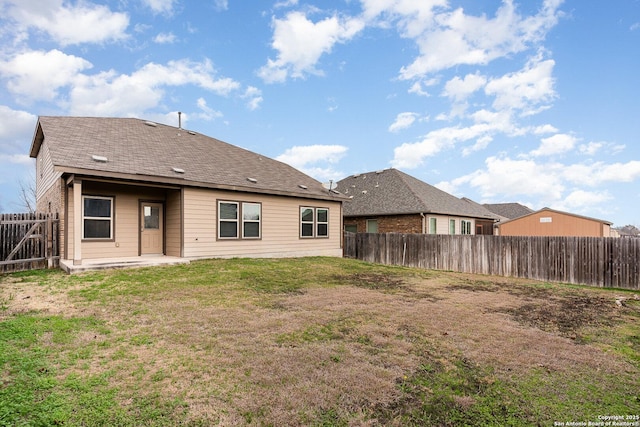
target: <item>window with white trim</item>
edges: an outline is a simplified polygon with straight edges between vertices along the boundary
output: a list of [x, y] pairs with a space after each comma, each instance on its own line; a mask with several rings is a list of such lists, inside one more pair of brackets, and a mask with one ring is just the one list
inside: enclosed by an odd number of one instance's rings
[[465, 220], [461, 220], [461, 234], [466, 235], [471, 235], [471, 228], [472, 224], [471, 221]]
[[325, 208], [318, 208], [301, 206], [300, 209], [300, 238], [324, 238], [329, 237], [329, 209]]
[[324, 208], [316, 208], [316, 237], [328, 237], [329, 232], [329, 228], [328, 209]]
[[449, 222], [449, 234], [454, 235], [456, 234], [456, 220], [454, 219], [450, 219]]
[[261, 204], [248, 202], [222, 201], [218, 201], [218, 239], [259, 239], [261, 236]]
[[83, 239], [98, 239], [109, 240], [113, 239], [113, 197], [91, 196], [82, 196], [82, 233]]
[[437, 218], [434, 217], [430, 217], [429, 220], [429, 234], [436, 234], [437, 232]]

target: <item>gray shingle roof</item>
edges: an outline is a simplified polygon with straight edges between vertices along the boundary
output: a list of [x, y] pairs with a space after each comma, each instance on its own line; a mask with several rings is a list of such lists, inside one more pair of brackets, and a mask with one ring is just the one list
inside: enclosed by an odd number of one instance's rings
[[[325, 199], [344, 199], [341, 195], [326, 190], [320, 182], [284, 163], [201, 134], [183, 129], [133, 118], [60, 117], [40, 116], [30, 153], [33, 158], [37, 155], [43, 140], [46, 140], [54, 166], [59, 170], [70, 173], [117, 177], [146, 181], [178, 183], [185, 185], [200, 186]], [[93, 160], [92, 155], [107, 157], [107, 163]], [[176, 173], [173, 168], [183, 169], [185, 173]]]
[[512, 219], [516, 218], [535, 212], [526, 206], [522, 205], [518, 203], [500, 203], [498, 204], [484, 204], [483, 206], [487, 208], [490, 211], [507, 219]]
[[469, 203], [396, 169], [391, 168], [380, 171], [376, 171], [359, 174], [348, 177], [337, 183], [337, 191], [349, 197], [353, 196], [351, 201], [345, 203], [343, 210], [345, 216], [366, 216], [429, 213], [487, 219], [493, 219], [493, 215], [482, 207]]

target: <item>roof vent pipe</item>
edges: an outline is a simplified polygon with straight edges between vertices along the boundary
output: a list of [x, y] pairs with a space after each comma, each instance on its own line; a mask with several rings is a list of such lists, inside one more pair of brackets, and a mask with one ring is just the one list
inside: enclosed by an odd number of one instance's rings
[[182, 114], [179, 110], [178, 115], [178, 128], [181, 129], [182, 129], [181, 122], [181, 114]]

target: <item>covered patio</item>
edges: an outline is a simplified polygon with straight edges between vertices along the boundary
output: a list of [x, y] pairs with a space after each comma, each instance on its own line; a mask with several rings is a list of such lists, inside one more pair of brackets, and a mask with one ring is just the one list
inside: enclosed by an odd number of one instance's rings
[[161, 255], [151, 255], [149, 256], [128, 257], [118, 258], [86, 259], [81, 265], [74, 265], [73, 260], [60, 260], [60, 267], [66, 272], [70, 274], [78, 273], [82, 272], [109, 269], [115, 269], [158, 266], [166, 265], [189, 264], [189, 259], [177, 257]]

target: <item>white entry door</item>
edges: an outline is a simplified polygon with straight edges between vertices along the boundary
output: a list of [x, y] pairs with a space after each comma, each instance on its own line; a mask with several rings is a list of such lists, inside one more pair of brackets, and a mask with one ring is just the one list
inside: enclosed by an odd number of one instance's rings
[[159, 254], [163, 254], [164, 241], [163, 240], [163, 204], [159, 203], [142, 203], [141, 210], [141, 255]]

